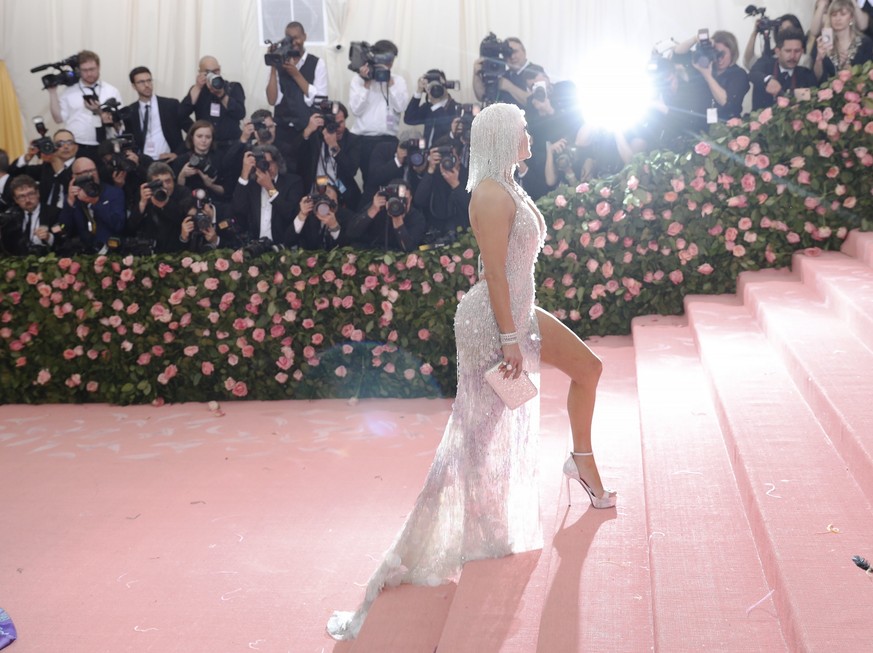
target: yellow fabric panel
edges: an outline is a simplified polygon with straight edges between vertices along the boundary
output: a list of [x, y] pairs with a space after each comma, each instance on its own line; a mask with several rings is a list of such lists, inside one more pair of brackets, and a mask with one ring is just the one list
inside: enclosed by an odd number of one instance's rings
[[24, 153], [25, 147], [23, 136], [23, 129], [18, 101], [12, 81], [4, 61], [0, 59], [0, 148], [8, 153], [10, 160], [14, 160]]

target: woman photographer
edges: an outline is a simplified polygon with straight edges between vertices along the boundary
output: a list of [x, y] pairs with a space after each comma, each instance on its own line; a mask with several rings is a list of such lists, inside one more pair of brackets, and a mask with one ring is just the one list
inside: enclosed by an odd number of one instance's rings
[[838, 70], [845, 70], [873, 59], [873, 41], [856, 28], [856, 4], [851, 0], [834, 0], [827, 6], [826, 25], [817, 38], [812, 51], [813, 71], [819, 84], [834, 76]]
[[172, 165], [177, 177], [177, 184], [194, 190], [199, 189], [207, 190], [213, 197], [224, 197], [226, 188], [220, 178], [221, 162], [215, 148], [214, 135], [214, 127], [210, 122], [203, 120], [198, 120], [191, 126], [185, 141], [187, 151], [176, 158]]
[[[742, 115], [743, 101], [750, 87], [748, 73], [736, 63], [739, 53], [736, 37], [730, 32], [718, 30], [710, 38], [700, 34], [676, 46], [674, 53], [678, 56], [691, 52], [691, 63], [694, 69], [698, 71], [706, 83], [711, 97], [711, 107], [717, 111], [717, 117], [720, 122]], [[707, 123], [715, 122], [711, 116], [707, 115]]]

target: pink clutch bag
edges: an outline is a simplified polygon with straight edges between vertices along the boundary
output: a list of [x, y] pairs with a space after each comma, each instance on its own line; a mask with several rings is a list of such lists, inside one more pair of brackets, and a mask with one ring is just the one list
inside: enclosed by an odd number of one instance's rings
[[514, 410], [537, 395], [537, 390], [533, 382], [529, 379], [527, 372], [523, 372], [517, 379], [512, 377], [504, 378], [504, 373], [501, 367], [502, 361], [485, 372], [485, 379], [509, 409]]

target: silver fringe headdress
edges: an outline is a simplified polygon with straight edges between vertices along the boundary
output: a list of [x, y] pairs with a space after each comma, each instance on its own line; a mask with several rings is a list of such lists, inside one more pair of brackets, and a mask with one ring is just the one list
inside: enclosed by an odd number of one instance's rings
[[466, 190], [472, 192], [481, 181], [486, 178], [500, 179], [511, 182], [518, 160], [519, 144], [523, 128], [525, 124], [524, 112], [514, 104], [496, 103], [483, 108], [473, 120], [471, 133], [469, 175]]

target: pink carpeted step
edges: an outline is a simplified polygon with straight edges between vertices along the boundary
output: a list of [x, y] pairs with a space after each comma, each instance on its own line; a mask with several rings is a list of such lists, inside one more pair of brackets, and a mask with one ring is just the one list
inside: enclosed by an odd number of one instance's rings
[[649, 534], [649, 559], [655, 619], [655, 651], [788, 651], [775, 611], [761, 563], [740, 496], [703, 368], [691, 332], [684, 318], [650, 316], [633, 320], [632, 328], [636, 354]]
[[866, 346], [873, 351], [873, 269], [854, 258], [835, 252], [824, 252], [819, 256], [796, 254], [793, 259], [793, 268], [798, 273], [803, 283], [815, 289], [827, 305]]
[[727, 441], [739, 487], [790, 651], [862, 651], [873, 637], [873, 622], [870, 618], [870, 580], [852, 564], [851, 556], [873, 552], [873, 518], [866, 498], [794, 384], [780, 357], [746, 309], [733, 297], [687, 297], [686, 311], [715, 399], [720, 425]]
[[[738, 293], [743, 296], [746, 307], [756, 318], [803, 396], [865, 494], [873, 498], [873, 415], [869, 403], [873, 393], [873, 353], [861, 344], [848, 327], [845, 320], [822, 302], [811, 287], [796, 280], [775, 281], [757, 273], [741, 274]], [[805, 257], [798, 257], [797, 262], [803, 265]], [[841, 258], [848, 261], [847, 257], [837, 254]]]
[[557, 370], [545, 368], [542, 380], [541, 510], [545, 543], [544, 551], [467, 564], [463, 570], [438, 652], [567, 653], [594, 651], [601, 653], [652, 650], [652, 621], [645, 553], [646, 532], [641, 467], [633, 349], [631, 337], [594, 338], [588, 344], [604, 362], [594, 421], [594, 445], [603, 478], [620, 492], [618, 510], [594, 510], [578, 486], [571, 488], [573, 505], [568, 509], [565, 482], [560, 470], [568, 452], [570, 441], [565, 407], [568, 379]]
[[862, 232], [855, 230], [850, 232], [848, 237], [841, 249], [842, 253], [857, 259], [870, 267], [873, 267], [873, 232]]

